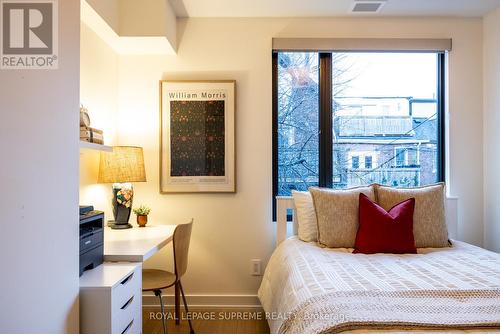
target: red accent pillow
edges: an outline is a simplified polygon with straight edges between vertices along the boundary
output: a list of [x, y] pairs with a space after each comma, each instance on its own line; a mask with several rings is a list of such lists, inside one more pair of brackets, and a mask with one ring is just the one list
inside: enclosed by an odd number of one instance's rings
[[374, 254], [375, 253], [392, 253], [397, 254], [412, 253], [416, 253], [416, 249], [413, 232], [413, 216], [415, 204], [415, 199], [411, 198], [396, 205], [387, 211], [377, 204], [373, 202], [364, 194], [360, 194], [359, 199], [359, 225], [356, 237], [354, 253]]

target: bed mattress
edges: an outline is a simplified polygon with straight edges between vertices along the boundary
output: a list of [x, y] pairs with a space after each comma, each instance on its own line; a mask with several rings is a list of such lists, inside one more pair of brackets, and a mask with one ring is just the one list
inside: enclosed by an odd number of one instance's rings
[[[268, 319], [272, 334], [278, 333], [301, 332], [280, 328], [287, 323], [286, 318], [316, 297], [330, 294], [355, 292], [408, 293], [423, 291], [435, 291], [444, 293], [457, 291], [484, 290], [498, 292], [500, 288], [500, 255], [459, 241], [454, 241], [452, 247], [435, 249], [419, 249], [417, 254], [396, 255], [392, 254], [352, 254], [352, 249], [341, 248], [337, 249], [320, 248], [316, 243], [306, 243], [294, 237], [281, 243], [272, 256], [266, 269], [258, 295]], [[351, 334], [376, 333], [500, 333], [500, 328], [489, 329], [445, 330], [389, 330], [371, 329], [349, 330], [341, 332]], [[494, 316], [500, 324], [500, 304], [498, 309], [494, 307]]]

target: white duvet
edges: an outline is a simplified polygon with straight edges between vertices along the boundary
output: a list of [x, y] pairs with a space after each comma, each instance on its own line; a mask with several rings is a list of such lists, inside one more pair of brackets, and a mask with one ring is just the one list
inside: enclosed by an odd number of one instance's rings
[[[331, 292], [344, 291], [404, 291], [427, 290], [465, 290], [500, 289], [500, 255], [462, 242], [453, 241], [453, 247], [436, 249], [419, 249], [417, 254], [394, 255], [390, 254], [352, 254], [352, 249], [336, 249], [320, 248], [316, 243], [306, 243], [293, 237], [281, 243], [273, 254], [266, 269], [258, 295], [266, 313], [272, 334], [278, 333], [285, 317], [310, 298]], [[411, 331], [411, 333], [500, 333], [500, 327], [498, 331], [484, 330]], [[402, 332], [395, 330], [352, 330], [344, 333], [397, 333]]]

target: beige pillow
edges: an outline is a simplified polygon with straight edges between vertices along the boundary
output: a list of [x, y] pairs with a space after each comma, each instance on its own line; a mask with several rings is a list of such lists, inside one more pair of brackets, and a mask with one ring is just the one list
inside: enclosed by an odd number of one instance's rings
[[362, 193], [369, 197], [373, 202], [375, 199], [375, 192], [373, 186], [369, 186], [340, 190], [336, 190], [320, 188], [308, 188], [312, 195], [317, 218], [318, 228], [318, 242], [322, 245], [327, 247], [336, 248], [343, 247], [350, 248], [354, 247], [359, 221], [359, 194]]
[[298, 235], [299, 239], [308, 242], [317, 241], [317, 222], [316, 215], [312, 198], [309, 192], [296, 191], [292, 191], [293, 198], [297, 216], [298, 228]]
[[378, 185], [375, 186], [378, 202], [384, 209], [388, 210], [398, 203], [410, 198], [415, 198], [415, 204], [413, 228], [415, 243], [417, 248], [428, 247], [448, 247], [448, 233], [445, 218], [445, 187], [444, 183], [439, 183], [433, 185], [410, 189], [394, 188]]

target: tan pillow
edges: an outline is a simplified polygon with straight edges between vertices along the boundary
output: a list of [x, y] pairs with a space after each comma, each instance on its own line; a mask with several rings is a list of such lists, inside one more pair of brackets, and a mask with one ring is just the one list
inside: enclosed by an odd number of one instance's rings
[[327, 247], [336, 248], [343, 247], [350, 248], [354, 247], [359, 221], [359, 194], [363, 193], [373, 201], [375, 201], [375, 192], [373, 186], [368, 186], [341, 190], [336, 190], [321, 188], [308, 188], [312, 195], [317, 218], [318, 228], [318, 242], [322, 245]]
[[298, 229], [298, 237], [302, 240], [308, 242], [317, 241], [317, 221], [313, 201], [310, 193], [308, 192], [298, 191], [292, 190], [292, 194], [297, 215]]
[[439, 183], [433, 185], [410, 189], [394, 188], [378, 185], [375, 186], [378, 202], [384, 209], [388, 210], [398, 203], [410, 198], [415, 198], [415, 204], [413, 228], [415, 243], [417, 248], [428, 247], [448, 247], [448, 233], [445, 218], [445, 187], [444, 183]]

